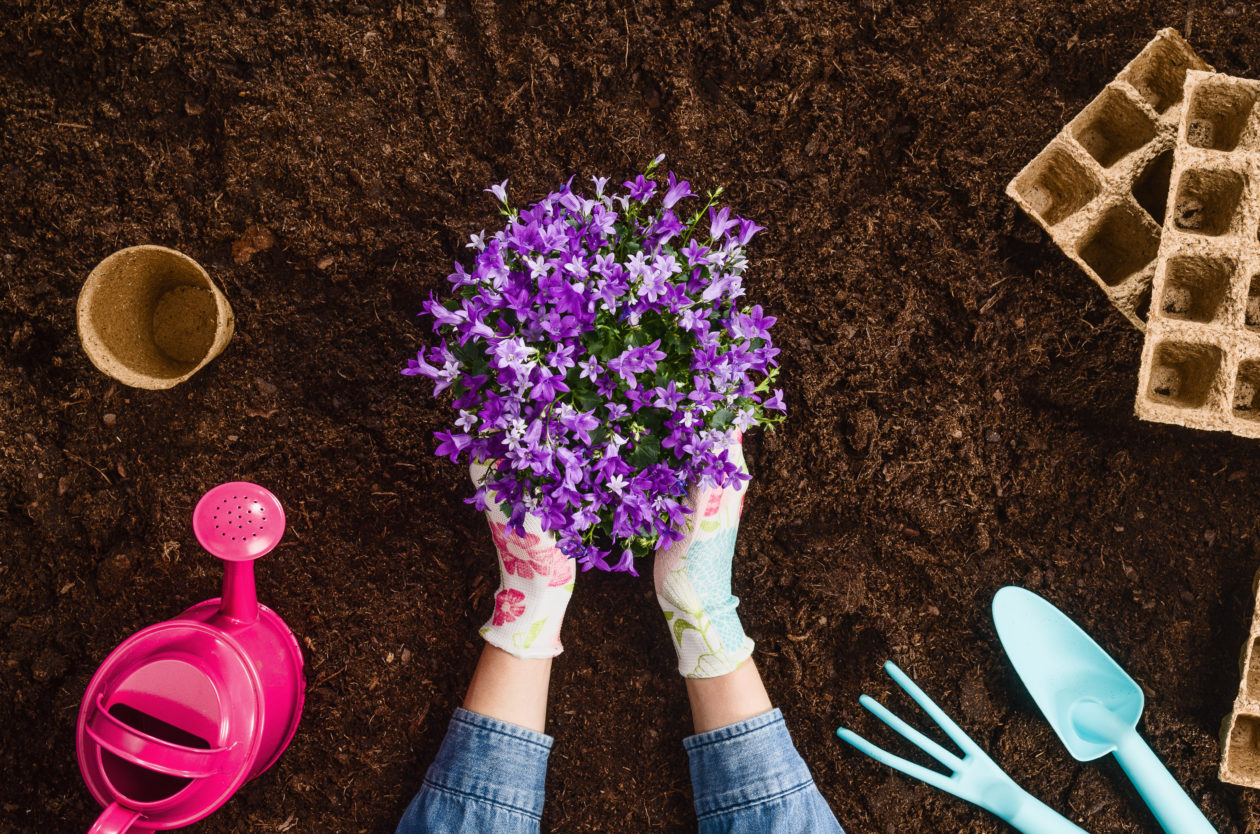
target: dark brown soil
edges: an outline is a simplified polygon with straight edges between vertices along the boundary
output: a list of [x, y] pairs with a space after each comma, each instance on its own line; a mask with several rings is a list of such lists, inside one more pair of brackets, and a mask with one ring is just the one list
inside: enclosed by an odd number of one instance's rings
[[[1114, 763], [1075, 764], [1040, 718], [1000, 653], [987, 608], [996, 588], [1014, 582], [1041, 591], [1083, 623], [1149, 691], [1144, 734], [1222, 832], [1260, 831], [1258, 796], [1217, 781], [1218, 725], [1234, 698], [1260, 548], [1255, 442], [1140, 422], [1131, 416], [1141, 337], [1002, 193], [1007, 181], [1164, 25], [1182, 26], [1207, 60], [1235, 75], [1260, 75], [1260, 13], [1242, 0], [951, 0], [629, 0], [619, 3], [453, 0], [359, 3], [92, 2], [81, 5], [15, 0], [0, 12], [0, 767], [0, 831], [84, 831], [98, 810], [76, 772], [73, 733], [77, 705], [93, 669], [123, 637], [218, 592], [219, 568], [192, 540], [188, 516], [199, 493], [225, 479], [250, 478], [273, 488], [290, 512], [287, 541], [259, 565], [262, 598], [286, 618], [305, 645], [310, 683], [303, 727], [284, 758], [195, 831], [388, 832], [418, 784], [474, 664], [495, 581], [485, 523], [463, 503], [464, 471], [431, 455], [446, 409], [396, 370], [429, 335], [413, 316], [473, 232], [497, 222], [484, 186], [509, 176], [516, 199], [536, 197], [571, 173], [628, 175], [658, 152], [702, 188], [725, 184], [736, 210], [770, 227], [754, 246], [749, 295], [777, 315], [791, 416], [781, 433], [748, 443], [756, 478], [740, 538], [736, 583], [769, 687], [840, 820], [852, 832], [1003, 832], [986, 814], [861, 758], [832, 736], [842, 723], [894, 744], [856, 704], [861, 692], [888, 693], [881, 661], [895, 658], [1029, 789], [1094, 832], [1151, 832], [1155, 825]], [[687, 706], [648, 580], [581, 575], [554, 681], [552, 765], [545, 827], [556, 832], [692, 831], [686, 758]], [[191, 381], [167, 393], [122, 389], [95, 371], [76, 344], [73, 303], [85, 274], [111, 250], [147, 241], [175, 246], [200, 260], [227, 291], [239, 321], [229, 350]]]

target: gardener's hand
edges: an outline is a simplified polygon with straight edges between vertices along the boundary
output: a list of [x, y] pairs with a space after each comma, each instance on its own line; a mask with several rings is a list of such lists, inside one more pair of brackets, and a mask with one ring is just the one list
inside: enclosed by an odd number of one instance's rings
[[[567, 557], [560, 551], [552, 534], [542, 530], [540, 520], [532, 514], [526, 515], [524, 536], [517, 535], [507, 527], [508, 516], [490, 494], [486, 494], [486, 513], [498, 555], [501, 581], [495, 596], [494, 613], [479, 632], [487, 642], [519, 658], [551, 658], [561, 653], [560, 628], [574, 586], [575, 560]], [[488, 469], [486, 465], [475, 463], [470, 466], [470, 475], [475, 485], [483, 485]]]
[[[690, 678], [712, 678], [730, 673], [751, 656], [754, 644], [745, 634], [736, 611], [738, 600], [731, 592], [732, 562], [740, 515], [748, 486], [746, 480], [737, 487], [733, 484], [721, 489], [712, 486], [693, 487], [687, 499], [691, 509], [684, 538], [656, 555], [654, 573], [656, 592], [678, 654], [680, 675]], [[730, 451], [730, 459], [746, 474], [747, 468], [738, 439]]]

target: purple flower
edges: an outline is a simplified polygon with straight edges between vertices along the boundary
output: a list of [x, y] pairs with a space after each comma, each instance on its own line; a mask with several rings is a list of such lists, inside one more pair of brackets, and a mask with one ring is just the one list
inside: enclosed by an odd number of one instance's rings
[[672, 209], [674, 205], [684, 198], [695, 196], [691, 191], [690, 184], [686, 181], [678, 181], [673, 172], [669, 172], [668, 177], [668, 188], [662, 200], [662, 207], [667, 210]]
[[707, 265], [709, 262], [709, 250], [693, 238], [686, 244], [681, 253], [691, 265]]
[[542, 372], [539, 379], [535, 382], [529, 396], [539, 400], [554, 400], [558, 393], [566, 392], [570, 390], [564, 381], [564, 376], [560, 374], [548, 374]]
[[729, 229], [737, 225], [739, 222], [738, 218], [730, 218], [730, 210], [726, 207], [722, 207], [720, 211], [710, 206], [709, 210], [710, 226], [710, 240], [716, 240], [726, 234]]
[[739, 221], [739, 231], [736, 237], [736, 241], [739, 246], [746, 246], [755, 234], [766, 229], [752, 221], [741, 219]]
[[654, 193], [657, 186], [656, 182], [646, 179], [641, 173], [634, 180], [624, 182], [623, 187], [627, 189], [629, 199], [638, 202], [646, 202]]
[[652, 403], [652, 405], [670, 412], [675, 411], [682, 402], [686, 399], [686, 395], [678, 391], [674, 381], [670, 380], [665, 387], [658, 386], [654, 389], [655, 399]]
[[584, 444], [590, 445], [591, 441], [589, 433], [597, 428], [601, 423], [594, 417], [594, 411], [576, 412], [571, 415], [561, 419], [561, 424], [575, 433]]
[[440, 441], [435, 453], [439, 456], [449, 456], [451, 460], [457, 462], [459, 453], [468, 448], [472, 439], [466, 434], [439, 431], [434, 433], [435, 437]]
[[493, 349], [494, 354], [500, 368], [513, 370], [518, 374], [527, 374], [535, 351], [527, 347], [522, 337], [500, 339]]
[[775, 324], [777, 318], [770, 316], [764, 316], [760, 305], [754, 305], [747, 314], [738, 314], [733, 318], [731, 330], [733, 336], [740, 339], [769, 339], [769, 328]]

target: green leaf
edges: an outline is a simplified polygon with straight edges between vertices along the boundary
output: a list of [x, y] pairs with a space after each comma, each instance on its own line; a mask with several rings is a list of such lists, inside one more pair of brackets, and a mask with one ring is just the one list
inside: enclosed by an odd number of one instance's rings
[[634, 450], [624, 457], [636, 469], [643, 469], [659, 461], [661, 448], [660, 439], [652, 435], [645, 435], [640, 438]]
[[481, 349], [472, 341], [464, 345], [456, 345], [451, 348], [451, 352], [460, 362], [466, 366], [471, 366], [479, 360], [485, 363], [485, 356]]
[[589, 385], [585, 385], [581, 388], [571, 385], [573, 392], [573, 400], [581, 411], [590, 411], [598, 407], [603, 400], [595, 389]]

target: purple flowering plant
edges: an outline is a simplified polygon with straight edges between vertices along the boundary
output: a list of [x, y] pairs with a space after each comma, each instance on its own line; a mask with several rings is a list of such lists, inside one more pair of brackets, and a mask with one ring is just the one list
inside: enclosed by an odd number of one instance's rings
[[484, 511], [488, 493], [510, 510], [509, 527], [522, 536], [525, 514], [532, 513], [582, 567], [636, 573], [635, 561], [679, 539], [689, 509], [684, 504], [689, 485], [701, 482], [722, 486], [747, 480], [728, 455], [743, 430], [781, 422], [785, 408], [782, 391], [772, 387], [778, 371], [770, 329], [776, 320], [757, 306], [741, 306], [746, 244], [764, 228], [717, 205], [721, 187], [704, 202], [670, 171], [664, 183], [654, 176], [660, 157], [613, 194], [606, 178], [594, 177], [591, 197], [572, 189], [573, 179], [525, 210], [511, 208], [504, 182], [487, 189], [498, 201], [507, 226], [491, 236], [472, 234], [473, 268], [455, 264], [451, 297], [423, 303], [441, 342], [419, 352], [401, 373], [431, 378], [435, 396], [451, 389], [456, 420], [449, 431], [437, 431], [437, 454], [455, 461], [497, 461], [469, 501]]

